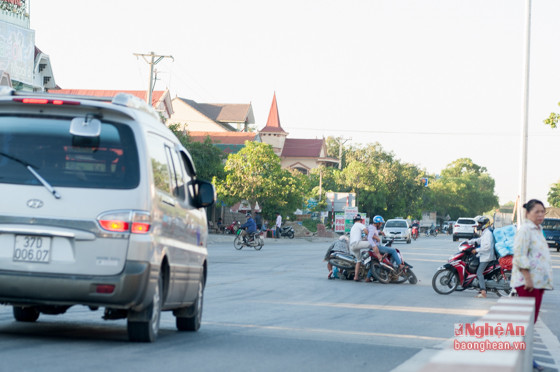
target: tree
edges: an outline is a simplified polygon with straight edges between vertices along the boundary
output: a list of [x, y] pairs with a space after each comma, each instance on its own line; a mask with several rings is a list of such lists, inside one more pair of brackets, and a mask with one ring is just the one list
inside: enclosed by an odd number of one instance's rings
[[560, 208], [560, 181], [558, 181], [558, 182], [552, 185], [550, 190], [548, 193], [547, 201], [551, 206]]
[[223, 179], [225, 175], [223, 162], [225, 158], [225, 154], [217, 147], [213, 143], [209, 136], [206, 137], [203, 143], [193, 141], [188, 132], [179, 129], [180, 124], [174, 124], [169, 125], [169, 129], [175, 134], [182, 144], [189, 152], [192, 156], [198, 177], [205, 180]]
[[[548, 125], [552, 128], [557, 128], [558, 121], [560, 117], [560, 114], [554, 112], [550, 114], [548, 118], [543, 121], [546, 125]], [[557, 104], [560, 106], [560, 103]]]
[[224, 179], [216, 181], [218, 197], [230, 205], [243, 200], [247, 200], [253, 208], [257, 200], [263, 211], [263, 216], [269, 219], [273, 217], [275, 213], [290, 214], [303, 206], [304, 186], [300, 176], [294, 176], [290, 171], [282, 169], [280, 159], [269, 144], [246, 141], [245, 147], [236, 154], [230, 154], [226, 162], [225, 169], [226, 175]]
[[495, 181], [488, 174], [486, 168], [478, 165], [468, 158], [462, 158], [456, 160], [448, 165], [441, 173], [441, 177], [430, 184], [432, 191], [432, 206], [437, 211], [438, 215], [448, 215], [453, 219], [463, 216], [474, 216], [499, 206], [497, 197], [494, 193]]

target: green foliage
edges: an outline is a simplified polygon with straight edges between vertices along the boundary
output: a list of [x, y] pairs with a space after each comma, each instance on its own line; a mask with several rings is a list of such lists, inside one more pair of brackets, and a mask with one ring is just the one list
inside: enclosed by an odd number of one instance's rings
[[303, 206], [305, 187], [302, 175], [294, 175], [287, 170], [281, 168], [280, 158], [274, 153], [271, 146], [267, 144], [247, 141], [244, 148], [236, 154], [230, 154], [226, 162], [225, 168], [226, 176], [223, 180], [217, 180], [216, 185], [218, 197], [231, 205], [242, 200], [248, 200], [253, 207], [257, 200], [263, 211], [263, 218], [268, 219], [273, 219], [277, 211], [286, 216]]
[[560, 208], [560, 181], [558, 181], [558, 182], [552, 185], [550, 191], [548, 192], [547, 199], [548, 202], [551, 206]]
[[225, 157], [224, 153], [212, 143], [210, 137], [206, 137], [203, 143], [193, 141], [188, 133], [179, 129], [179, 124], [174, 123], [174, 124], [169, 125], [169, 129], [175, 134], [182, 144], [189, 152], [192, 156], [197, 173], [198, 178], [206, 180], [223, 179], [225, 175], [223, 164]]
[[[552, 128], [557, 128], [558, 121], [560, 117], [560, 114], [555, 113], [551, 113], [548, 118], [543, 121], [546, 125], [548, 125]], [[557, 104], [560, 106], [560, 103]]]
[[309, 219], [304, 219], [302, 222], [302, 226], [303, 226], [313, 233], [317, 231], [317, 225], [318, 221], [317, 220]]
[[494, 192], [495, 181], [488, 174], [486, 168], [473, 163], [471, 159], [467, 158], [461, 158], [449, 164], [441, 173], [441, 177], [431, 182], [430, 186], [432, 194], [431, 203], [431, 210], [436, 210], [438, 214], [443, 216], [448, 215], [453, 219], [463, 216], [474, 216], [479, 215], [490, 209], [498, 207], [498, 199]]

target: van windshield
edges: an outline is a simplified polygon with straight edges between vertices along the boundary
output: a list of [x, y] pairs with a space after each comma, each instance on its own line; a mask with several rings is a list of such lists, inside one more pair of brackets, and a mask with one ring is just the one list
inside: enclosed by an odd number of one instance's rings
[[[139, 174], [138, 155], [132, 131], [128, 126], [122, 124], [103, 122], [100, 137], [96, 138], [72, 136], [69, 132], [71, 118], [23, 116], [0, 116], [0, 153], [9, 154], [11, 157], [0, 157], [0, 183], [8, 184], [43, 185], [21, 162], [27, 163], [39, 172], [42, 177], [55, 187], [101, 188], [106, 189], [133, 189], [139, 184]], [[13, 161], [14, 157], [22, 162]]]
[[543, 223], [542, 224], [543, 229], [547, 230], [551, 230], [560, 231], [560, 219], [549, 219], [545, 218]]

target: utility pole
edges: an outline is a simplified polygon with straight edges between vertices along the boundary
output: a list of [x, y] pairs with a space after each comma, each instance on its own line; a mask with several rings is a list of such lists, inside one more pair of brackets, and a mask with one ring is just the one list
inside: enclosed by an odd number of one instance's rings
[[170, 58], [173, 62], [174, 60], [173, 56], [156, 55], [153, 51], [149, 54], [133, 53], [137, 58], [141, 57], [148, 63], [150, 67], [149, 82], [146, 101], [151, 108], [152, 105], [152, 96], [154, 81], [154, 66], [158, 63], [164, 58]]
[[351, 138], [347, 138], [345, 139], [341, 137], [340, 136], [338, 143], [339, 141], [339, 169], [343, 168], [342, 167], [342, 154], [343, 144], [347, 143], [346, 142], [351, 140]]

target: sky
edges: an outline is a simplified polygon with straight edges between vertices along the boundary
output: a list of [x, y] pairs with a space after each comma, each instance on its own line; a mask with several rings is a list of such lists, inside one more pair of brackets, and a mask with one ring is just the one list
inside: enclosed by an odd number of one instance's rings
[[[168, 0], [106, 0], [86, 1], [64, 0], [30, 0], [30, 18], [37, 46], [50, 57], [56, 83], [64, 89], [148, 89], [149, 65], [133, 53], [151, 53], [174, 56], [158, 62], [156, 90], [170, 88], [171, 95], [206, 103], [251, 103], [258, 130], [265, 126], [274, 92], [277, 98], [281, 124], [291, 138], [315, 138], [341, 136], [354, 146], [377, 142], [403, 162], [414, 164], [432, 174], [438, 174], [451, 162], [464, 157], [485, 168], [496, 183], [495, 190], [501, 204], [515, 200], [521, 185], [521, 133], [523, 117], [526, 0], [286, 0], [212, 0], [198, 1]], [[560, 51], [558, 47], [560, 0], [535, 0], [531, 8], [531, 28], [527, 187], [527, 199], [538, 198], [545, 203], [552, 184], [560, 181], [560, 128], [554, 130], [542, 123], [552, 111], [560, 112]]]

